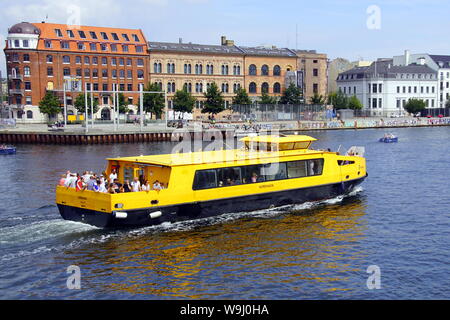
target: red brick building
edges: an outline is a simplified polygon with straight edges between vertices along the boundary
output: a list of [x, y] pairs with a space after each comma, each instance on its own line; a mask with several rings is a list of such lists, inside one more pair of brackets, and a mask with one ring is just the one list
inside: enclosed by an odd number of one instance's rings
[[[10, 100], [10, 115], [20, 122], [42, 122], [46, 120], [39, 111], [38, 105], [47, 91], [55, 92], [63, 103], [63, 96], [62, 92], [65, 79], [76, 79], [80, 81], [83, 89], [85, 84], [94, 91], [94, 96], [99, 102], [99, 110], [96, 117], [108, 120], [112, 117], [112, 103], [111, 94], [100, 91], [113, 91], [113, 84], [117, 84], [120, 91], [139, 91], [139, 86], [148, 84], [149, 76], [149, 57], [147, 40], [141, 30], [82, 26], [77, 27], [60, 24], [22, 22], [15, 25], [8, 30], [8, 37], [4, 51], [6, 56], [8, 84]], [[137, 112], [135, 107], [139, 100], [139, 94], [125, 94], [125, 98], [128, 99], [132, 112]], [[67, 93], [68, 114], [76, 114], [76, 110], [72, 106], [77, 94], [73, 93]]]

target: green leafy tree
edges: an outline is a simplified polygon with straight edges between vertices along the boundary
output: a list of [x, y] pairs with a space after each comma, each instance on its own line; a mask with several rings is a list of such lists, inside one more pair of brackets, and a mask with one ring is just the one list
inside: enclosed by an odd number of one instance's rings
[[316, 92], [317, 93], [314, 93], [313, 97], [310, 98], [310, 103], [313, 104], [320, 105], [324, 105], [326, 100], [325, 99], [323, 96], [324, 95], [320, 95]]
[[119, 113], [122, 114], [127, 114], [125, 113], [129, 112], [128, 104], [125, 97], [123, 93], [119, 93], [118, 95], [118, 99]]
[[49, 92], [47, 92], [45, 96], [43, 98], [39, 103], [39, 108], [40, 112], [47, 115], [49, 119], [49, 120], [53, 118], [59, 113], [61, 112], [61, 104], [59, 100], [53, 93]]
[[252, 102], [248, 95], [247, 91], [243, 88], [239, 88], [236, 93], [235, 97], [233, 97], [233, 99], [232, 103], [235, 105], [248, 105], [252, 104]]
[[280, 104], [299, 104], [303, 103], [303, 94], [300, 88], [298, 88], [295, 84], [291, 83], [287, 89], [286, 88], [280, 100]]
[[213, 82], [208, 89], [204, 96], [207, 99], [204, 103], [204, 108], [202, 109], [202, 113], [207, 113], [214, 114], [214, 115], [222, 112], [225, 110], [224, 105], [224, 100], [222, 96], [222, 94], [219, 90], [217, 85]]
[[[74, 102], [74, 107], [77, 109], [78, 113], [84, 114], [85, 112], [85, 95], [83, 94], [81, 94], [77, 96]], [[94, 114], [98, 112], [98, 101], [99, 100], [95, 99], [93, 101], [93, 110]], [[88, 113], [90, 113], [91, 109], [91, 96], [92, 95], [88, 94], [87, 98]]]
[[191, 93], [186, 90], [186, 88], [182, 89], [184, 90], [178, 90], [175, 94], [174, 98], [173, 99], [173, 110], [177, 112], [181, 112], [182, 114], [187, 113], [192, 113], [196, 100], [192, 95]]
[[261, 96], [258, 102], [259, 104], [270, 105], [275, 104], [277, 103], [277, 99], [275, 97], [271, 97], [266, 91], [263, 91]]
[[354, 95], [348, 100], [348, 108], [351, 109], [355, 110], [359, 110], [363, 108], [363, 106], [359, 99]]
[[426, 109], [426, 102], [420, 99], [416, 99], [412, 98], [414, 99], [409, 99], [404, 108], [408, 113], [416, 115], [418, 113]]
[[334, 106], [335, 109], [348, 109], [348, 99], [346, 95], [345, 95], [340, 91], [332, 93], [329, 94], [328, 102], [329, 104]]
[[[160, 93], [143, 93], [143, 109], [146, 114], [149, 113], [152, 115], [155, 114], [157, 118], [161, 118], [161, 116], [165, 107], [165, 101], [164, 94]], [[144, 88], [144, 91], [158, 92], [162, 91], [160, 87], [157, 83], [148, 83], [147, 87]]]

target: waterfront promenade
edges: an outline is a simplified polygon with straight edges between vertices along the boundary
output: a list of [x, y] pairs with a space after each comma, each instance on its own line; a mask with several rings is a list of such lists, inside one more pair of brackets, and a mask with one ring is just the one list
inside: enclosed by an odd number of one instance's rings
[[381, 128], [391, 129], [395, 128], [410, 127], [450, 126], [450, 118], [356, 118], [343, 121], [336, 120], [328, 121], [280, 121], [249, 123], [241, 122], [220, 122], [213, 124], [206, 122], [191, 122], [183, 129], [168, 128], [164, 122], [150, 123], [142, 128], [135, 124], [122, 124], [117, 127], [111, 124], [98, 124], [93, 127], [88, 126], [88, 134], [82, 125], [69, 125], [64, 130], [58, 131], [51, 130], [44, 124], [18, 124], [13, 127], [0, 127], [0, 143], [65, 144], [92, 144], [115, 143], [130, 143], [168, 141], [179, 141], [186, 138], [186, 134], [192, 139], [202, 139], [206, 141], [234, 136], [238, 131], [241, 135], [246, 132], [263, 131], [282, 132], [321, 130], [346, 130]]

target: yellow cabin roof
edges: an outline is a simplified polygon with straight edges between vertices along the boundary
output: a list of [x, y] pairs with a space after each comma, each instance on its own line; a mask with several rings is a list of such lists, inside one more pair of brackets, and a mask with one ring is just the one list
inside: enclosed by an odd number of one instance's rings
[[318, 140], [314, 138], [309, 136], [303, 135], [291, 135], [289, 136], [280, 137], [278, 136], [265, 136], [247, 137], [240, 140], [240, 141], [245, 142], [270, 143], [277, 144], [287, 143], [308, 142], [313, 142]]
[[235, 162], [252, 164], [255, 163], [255, 159], [259, 159], [262, 161], [274, 159], [281, 157], [302, 154], [306, 155], [322, 153], [324, 152], [322, 151], [304, 149], [302, 150], [295, 150], [275, 152], [262, 152], [238, 150], [228, 150], [212, 151], [188, 153], [181, 153], [160, 155], [142, 156], [118, 158], [111, 158], [106, 160], [113, 161], [117, 161], [130, 162], [138, 164], [168, 166], [168, 167], [203, 164], [220, 163], [225, 163], [229, 164]]

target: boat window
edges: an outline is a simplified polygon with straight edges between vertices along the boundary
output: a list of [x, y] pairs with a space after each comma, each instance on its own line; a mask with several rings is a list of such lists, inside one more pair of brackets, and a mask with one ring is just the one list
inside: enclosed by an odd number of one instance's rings
[[261, 172], [261, 173], [264, 177], [265, 181], [271, 181], [282, 180], [287, 179], [287, 167], [286, 163], [275, 163], [271, 164], [268, 164], [263, 166]]
[[309, 171], [309, 175], [312, 176], [318, 176], [323, 174], [324, 159], [318, 159], [314, 160], [308, 160], [309, 166], [308, 165]]
[[124, 170], [124, 181], [128, 180], [129, 181], [131, 182], [133, 180], [134, 176], [134, 168], [130, 167], [125, 167]]
[[248, 166], [242, 167], [242, 183], [245, 184], [255, 183], [264, 182], [264, 176], [261, 175], [261, 171], [262, 165], [254, 165], [252, 166]]
[[296, 144], [293, 143], [283, 143], [279, 145], [279, 150], [282, 151], [292, 150], [294, 149], [294, 145]]
[[288, 177], [291, 178], [299, 178], [308, 176], [307, 169], [307, 162], [309, 161], [293, 161], [295, 162], [290, 162], [287, 164], [288, 172]]
[[217, 170], [218, 184], [219, 187], [226, 186], [230, 186], [242, 184], [241, 172], [241, 168], [239, 167], [236, 167], [232, 168], [227, 168], [219, 169]]
[[295, 144], [294, 149], [309, 149], [309, 148], [311, 144], [311, 142], [298, 142], [296, 143]]
[[216, 170], [204, 170], [202, 171], [197, 171], [195, 176], [193, 189], [196, 190], [201, 190], [205, 189], [216, 188], [217, 186], [217, 181]]
[[342, 166], [355, 164], [355, 161], [349, 161], [339, 160], [337, 161], [339, 166]]

